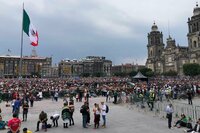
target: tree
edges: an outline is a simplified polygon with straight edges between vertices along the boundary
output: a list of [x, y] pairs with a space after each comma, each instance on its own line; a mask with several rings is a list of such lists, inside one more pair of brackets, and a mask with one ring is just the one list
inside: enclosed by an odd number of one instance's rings
[[154, 76], [154, 72], [151, 70], [152, 71], [147, 71], [146, 74], [147, 77], [151, 77]]
[[117, 72], [112, 75], [119, 77], [123, 77], [127, 76], [127, 73], [123, 72]]
[[131, 71], [128, 75], [131, 77], [135, 76], [137, 73], [137, 72], [133, 70], [134, 71]]
[[178, 73], [175, 71], [171, 70], [162, 74], [165, 76], [177, 76]]
[[154, 75], [153, 71], [149, 68], [148, 68], [144, 67], [146, 68], [142, 68], [137, 71], [139, 71], [145, 76], [150, 77]]
[[189, 64], [184, 64], [183, 67], [183, 71], [185, 75], [190, 76], [195, 76], [200, 74], [200, 65], [195, 63], [187, 63]]
[[90, 73], [82, 73], [81, 76], [84, 77], [89, 77], [90, 75]]
[[95, 77], [100, 77], [104, 76], [104, 73], [102, 72], [97, 72], [92, 75]]

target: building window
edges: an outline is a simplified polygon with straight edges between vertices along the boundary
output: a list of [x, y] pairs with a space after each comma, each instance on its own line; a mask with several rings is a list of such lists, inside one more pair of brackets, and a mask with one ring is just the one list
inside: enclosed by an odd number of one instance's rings
[[194, 48], [198, 47], [197, 46], [197, 44], [195, 40], [193, 43]]
[[151, 57], [153, 55], [153, 51], [151, 49], [150, 53]]
[[189, 33], [193, 32], [192, 31], [192, 25], [190, 25], [189, 28]]
[[193, 30], [192, 28], [193, 32], [196, 32], [196, 24], [194, 22], [193, 26]]
[[195, 60], [193, 60], [193, 63], [195, 63]]
[[168, 59], [168, 62], [171, 62], [172, 60], [172, 58], [170, 56]]

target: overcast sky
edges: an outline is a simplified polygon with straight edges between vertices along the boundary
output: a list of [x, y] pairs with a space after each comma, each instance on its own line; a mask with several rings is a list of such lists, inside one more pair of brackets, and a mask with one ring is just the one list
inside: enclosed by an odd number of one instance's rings
[[[20, 55], [20, 41], [22, 25], [22, 3], [25, 2], [25, 9], [29, 15], [32, 21], [39, 33], [39, 45], [36, 49], [39, 56], [53, 56], [53, 62], [57, 63], [62, 59], [68, 58], [71, 59], [79, 59], [89, 55], [100, 56], [104, 56], [108, 59], [112, 60], [113, 64], [130, 63], [136, 62], [144, 65], [147, 57], [147, 33], [151, 31], [151, 27], [154, 21], [155, 21], [158, 26], [159, 30], [163, 32], [164, 36], [164, 42], [166, 45], [166, 39], [168, 36], [168, 29], [170, 29], [170, 35], [174, 38], [179, 45], [186, 46], [188, 45], [186, 36], [188, 31], [187, 21], [189, 16], [190, 18], [193, 13], [193, 9], [196, 4], [196, 0], [1, 0], [0, 3], [0, 50], [0, 55], [6, 55], [9, 48], [11, 51], [11, 55]], [[26, 34], [24, 34], [24, 55], [30, 55], [33, 48], [32, 47]]]

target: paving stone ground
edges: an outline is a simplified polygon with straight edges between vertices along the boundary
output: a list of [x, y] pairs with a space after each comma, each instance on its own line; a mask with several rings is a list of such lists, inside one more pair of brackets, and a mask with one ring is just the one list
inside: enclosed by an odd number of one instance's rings
[[[83, 129], [82, 126], [82, 118], [80, 112], [80, 107], [83, 103], [77, 102], [79, 103], [75, 103], [75, 111], [74, 115], [75, 125], [66, 129], [65, 130], [62, 126], [62, 121], [60, 118], [59, 123], [59, 127], [55, 128], [52, 128], [48, 129], [48, 133], [62, 133], [66, 132], [83, 133], [89, 132], [106, 133], [110, 132], [115, 133], [120, 133], [124, 132], [129, 133], [182, 133], [184, 129], [178, 129], [176, 128], [172, 129], [168, 129], [167, 126], [167, 120], [156, 117], [151, 113], [149, 112], [138, 111], [138, 109], [131, 109], [127, 108], [127, 105], [115, 105], [111, 103], [112, 102], [106, 104], [109, 105], [110, 110], [108, 114], [107, 115], [107, 128], [93, 129], [93, 115], [91, 112], [91, 122], [92, 126], [87, 129]], [[60, 100], [57, 102], [53, 102], [50, 100], [44, 100], [37, 102], [34, 103], [34, 107], [29, 109], [28, 121], [22, 123], [22, 127], [26, 127], [32, 131], [36, 131], [36, 124], [38, 119], [39, 113], [43, 110], [48, 113], [48, 118], [52, 114], [56, 112], [61, 112], [61, 110], [63, 103], [62, 99], [58, 99]], [[5, 108], [5, 103], [1, 103], [0, 106], [2, 108], [3, 114], [2, 112], [3, 118], [7, 120], [11, 118], [12, 115], [10, 107]], [[92, 110], [94, 103], [100, 103], [100, 102], [105, 100], [106, 99], [101, 97], [99, 98], [91, 98], [90, 101], [90, 108], [92, 112]], [[6, 130], [2, 130], [4, 131], [0, 131], [1, 133], [5, 133], [8, 131]], [[45, 132], [40, 130], [39, 133]], [[49, 119], [48, 123], [52, 122]], [[20, 113], [20, 118], [22, 118], [22, 116]]]

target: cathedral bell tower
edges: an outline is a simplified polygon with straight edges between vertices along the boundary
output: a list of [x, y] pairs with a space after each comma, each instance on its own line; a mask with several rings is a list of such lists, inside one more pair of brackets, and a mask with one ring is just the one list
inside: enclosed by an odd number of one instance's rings
[[[151, 69], [155, 72], [159, 73], [163, 71], [161, 69], [162, 65], [161, 56], [164, 49], [163, 36], [162, 32], [158, 31], [158, 28], [154, 21], [153, 27], [152, 25], [151, 30], [151, 31], [152, 32], [148, 33], [148, 42], [147, 46], [148, 52], [148, 58], [146, 64], [147, 67]], [[159, 70], [156, 70], [157, 69]]]
[[196, 63], [200, 61], [200, 8], [197, 2], [196, 6], [193, 11], [193, 16], [190, 18], [188, 18], [188, 29], [189, 31], [187, 35], [188, 39], [189, 54], [190, 58], [189, 60], [191, 60], [188, 62], [192, 63]]

